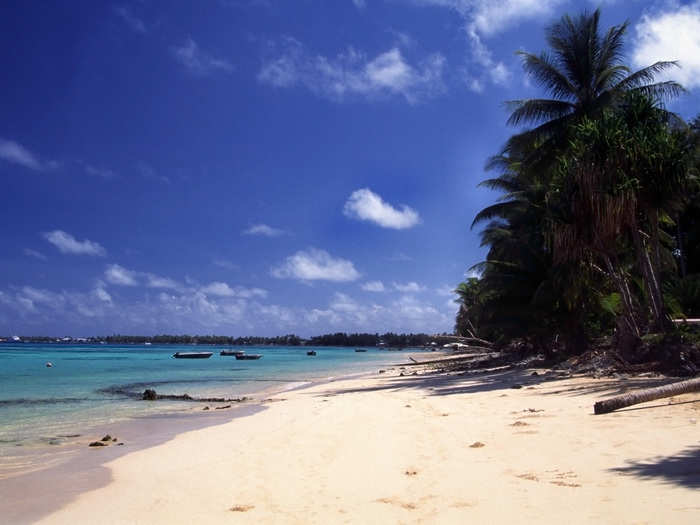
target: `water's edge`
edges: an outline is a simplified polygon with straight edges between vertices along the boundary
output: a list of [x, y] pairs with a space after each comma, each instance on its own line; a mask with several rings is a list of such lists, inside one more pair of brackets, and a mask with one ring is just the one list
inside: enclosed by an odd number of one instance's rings
[[0, 480], [0, 493], [4, 494], [0, 502], [0, 514], [7, 523], [14, 524], [33, 523], [63, 507], [78, 497], [81, 493], [106, 486], [112, 481], [111, 471], [105, 464], [127, 454], [164, 444], [183, 433], [228, 423], [239, 417], [247, 417], [265, 410], [265, 401], [285, 392], [304, 389], [345, 379], [367, 377], [377, 372], [368, 370], [291, 386], [299, 382], [291, 381], [286, 385], [256, 393], [253, 401], [239, 404], [225, 410], [214, 410], [204, 411], [200, 408], [175, 415], [171, 414], [159, 414], [140, 416], [99, 427], [90, 429], [91, 435], [95, 440], [106, 433], [117, 437], [124, 446], [87, 447], [88, 437], [60, 448], [72, 455], [67, 460], [44, 469], [17, 474]]

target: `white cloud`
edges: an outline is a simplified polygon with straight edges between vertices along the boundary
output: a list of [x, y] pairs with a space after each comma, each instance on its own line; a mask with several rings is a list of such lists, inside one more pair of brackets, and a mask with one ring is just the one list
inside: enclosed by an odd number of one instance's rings
[[335, 292], [330, 299], [327, 308], [318, 307], [306, 311], [302, 317], [310, 326], [314, 333], [332, 330], [355, 331], [436, 332], [450, 330], [454, 323], [454, 304], [437, 307], [429, 302], [420, 301], [409, 295], [404, 295], [385, 304], [378, 304], [374, 302], [362, 303], [340, 292]]
[[143, 34], [147, 33], [146, 27], [143, 21], [134, 15], [127, 7], [123, 6], [115, 6], [113, 10], [115, 14], [121, 18], [132, 31]]
[[158, 174], [152, 166], [147, 163], [143, 161], [136, 162], [136, 168], [144, 178], [154, 180], [168, 184], [172, 181], [166, 176]]
[[384, 284], [380, 281], [369, 281], [362, 284], [361, 287], [362, 290], [372, 292], [384, 292], [385, 288]]
[[392, 255], [386, 258], [387, 260], [395, 262], [408, 262], [413, 261], [413, 258], [404, 253], [400, 252], [397, 252]]
[[32, 302], [34, 304], [38, 303], [41, 304], [50, 305], [53, 307], [58, 307], [63, 300], [59, 294], [45, 290], [39, 289], [29, 286], [24, 286], [21, 290], [21, 295]]
[[47, 257], [43, 254], [35, 250], [29, 248], [25, 248], [24, 250], [24, 254], [30, 257], [31, 257], [44, 261], [48, 260], [47, 259]]
[[85, 168], [85, 172], [90, 175], [97, 176], [106, 179], [110, 179], [116, 177], [116, 174], [111, 170], [104, 168], [95, 167], [86, 163]]
[[407, 319], [418, 320], [424, 321], [426, 319], [430, 319], [440, 315], [438, 310], [433, 306], [426, 303], [422, 303], [413, 297], [411, 296], [403, 296], [392, 303], [392, 308], [395, 308], [397, 313]]
[[407, 62], [397, 46], [371, 59], [352, 48], [334, 58], [329, 58], [308, 52], [300, 42], [287, 36], [278, 46], [281, 51], [275, 50], [275, 58], [265, 61], [258, 75], [259, 81], [277, 87], [303, 86], [320, 96], [339, 101], [350, 95], [373, 97], [384, 95], [401, 95], [411, 104], [441, 93], [445, 90], [442, 78], [445, 60], [441, 54], [432, 54], [414, 66]]
[[410, 2], [425, 5], [449, 8], [457, 12], [465, 21], [468, 25], [473, 27], [481, 34], [490, 36], [503, 31], [522, 20], [534, 18], [541, 18], [552, 13], [555, 7], [569, 0], [501, 0], [497, 1], [489, 0], [409, 0]]
[[636, 67], [646, 67], [658, 61], [666, 61], [675, 60], [679, 61], [680, 68], [675, 68], [665, 73], [662, 78], [676, 80], [689, 89], [700, 87], [700, 2], [686, 5], [673, 4], [667, 11], [650, 14], [645, 14], [635, 26], [636, 36], [632, 53], [632, 59]]
[[204, 75], [212, 73], [216, 71], [231, 72], [234, 68], [231, 63], [223, 59], [214, 57], [202, 51], [197, 43], [190, 36], [182, 46], [175, 46], [171, 48], [173, 57], [191, 73], [197, 75]]
[[242, 232], [245, 235], [258, 235], [270, 237], [276, 237], [285, 234], [285, 231], [283, 230], [271, 227], [265, 224], [256, 224], [247, 229]]
[[398, 291], [405, 293], [419, 292], [424, 290], [424, 287], [417, 283], [412, 281], [407, 283], [393, 283], [393, 287]]
[[125, 286], [138, 286], [137, 276], [137, 272], [129, 270], [117, 264], [112, 264], [107, 267], [104, 275], [106, 280], [111, 284]]
[[373, 192], [369, 188], [364, 188], [353, 192], [344, 206], [344, 214], [349, 217], [372, 222], [386, 228], [401, 229], [411, 228], [421, 222], [418, 212], [403, 204], [400, 211], [396, 209], [391, 205], [383, 201], [381, 197]]
[[227, 283], [215, 281], [202, 288], [201, 291], [208, 295], [223, 297], [238, 297], [247, 299], [256, 297], [265, 298], [267, 295], [267, 291], [259, 288], [247, 288], [238, 286], [234, 288], [230, 287]]
[[202, 288], [202, 292], [208, 295], [213, 295], [227, 297], [231, 297], [235, 295], [233, 290], [227, 283], [221, 282], [213, 282], [208, 285]]
[[98, 281], [93, 291], [94, 295], [101, 301], [105, 303], [112, 303], [112, 297], [107, 291], [103, 282], [98, 280]]
[[58, 248], [60, 252], [67, 254], [102, 256], [106, 256], [106, 251], [99, 243], [88, 240], [78, 241], [70, 234], [61, 230], [53, 230], [55, 231], [43, 233], [43, 236], [46, 240]]
[[170, 278], [164, 277], [149, 273], [146, 273], [145, 276], [147, 281], [146, 284], [149, 288], [155, 288], [176, 289], [180, 287], [179, 283]]
[[455, 286], [444, 285], [435, 289], [435, 293], [440, 296], [450, 297], [454, 296], [454, 292]]
[[336, 292], [333, 297], [333, 300], [331, 301], [330, 308], [335, 311], [348, 312], [357, 312], [360, 308], [358, 304], [351, 298], [347, 295], [342, 293]]
[[464, 31], [469, 45], [469, 60], [476, 68], [470, 65], [465, 68], [464, 79], [467, 86], [473, 91], [480, 93], [484, 91], [486, 82], [501, 85], [507, 84], [511, 77], [511, 73], [503, 62], [493, 58], [492, 53], [484, 42], [484, 38], [490, 38], [527, 19], [543, 19], [552, 13], [555, 7], [568, 2], [568, 0], [504, 0], [500, 1], [486, 0], [407, 0], [414, 4], [452, 9], [462, 19]]
[[213, 265], [226, 269], [231, 270], [235, 270], [239, 269], [239, 266], [227, 260], [223, 259], [214, 259], [212, 262]]
[[291, 256], [287, 257], [284, 263], [272, 269], [271, 274], [278, 278], [291, 278], [304, 281], [323, 280], [340, 282], [357, 280], [360, 276], [352, 262], [341, 258], [333, 258], [327, 251], [311, 248], [306, 251], [302, 250]]
[[0, 138], [0, 158], [8, 162], [16, 164], [35, 171], [41, 171], [55, 166], [56, 162], [42, 162], [37, 156], [17, 142]]

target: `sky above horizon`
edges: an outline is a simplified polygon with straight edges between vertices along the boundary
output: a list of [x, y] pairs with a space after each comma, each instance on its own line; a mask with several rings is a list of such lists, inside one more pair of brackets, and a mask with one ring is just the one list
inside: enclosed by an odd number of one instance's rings
[[[183, 333], [267, 336], [294, 333], [303, 336], [333, 332], [452, 332], [456, 307], [452, 291], [487, 254], [470, 222], [497, 195], [476, 185], [488, 175], [483, 166], [514, 130], [507, 127], [503, 101], [544, 95], [522, 72], [516, 50], [539, 52], [545, 49], [544, 29], [562, 16], [596, 8], [600, 2], [556, 0], [216, 0], [204, 1], [44, 2], [29, 0], [0, 5], [0, 60], [4, 78], [0, 109], [0, 179], [2, 183], [0, 262], [0, 335], [78, 335]], [[603, 1], [602, 28], [629, 20], [626, 51], [628, 64], [637, 69], [659, 60], [679, 60], [682, 67], [670, 73], [689, 90], [668, 107], [688, 119], [700, 112], [700, 1]]]

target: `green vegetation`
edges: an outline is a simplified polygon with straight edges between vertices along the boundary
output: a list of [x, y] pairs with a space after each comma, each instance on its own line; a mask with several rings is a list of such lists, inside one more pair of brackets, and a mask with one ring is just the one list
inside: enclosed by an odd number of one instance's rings
[[628, 23], [613, 27], [603, 34], [599, 27], [599, 10], [573, 18], [565, 16], [546, 32], [550, 50], [537, 55], [520, 52], [525, 70], [552, 98], [511, 101], [509, 124], [531, 126], [514, 134], [486, 166], [498, 174], [480, 184], [503, 193], [498, 202], [477, 213], [472, 226], [485, 224], [481, 233], [482, 245], [490, 247], [486, 259], [474, 267], [481, 277], [466, 280], [456, 290], [460, 307], [456, 324], [458, 334], [504, 342], [524, 338], [535, 351], [564, 356], [583, 352], [602, 336], [613, 336], [613, 346], [629, 359], [643, 346], [642, 336], [657, 332], [663, 340], [677, 332], [670, 318], [700, 315], [700, 196], [696, 176], [699, 165], [700, 118], [689, 124], [665, 109], [664, 102], [684, 92], [681, 86], [673, 81], [653, 82], [658, 74], [676, 65], [672, 62], [659, 62], [634, 73], [623, 63], [622, 46]]
[[46, 343], [87, 343], [91, 344], [103, 342], [111, 344], [190, 344], [240, 346], [245, 345], [306, 346], [345, 346], [349, 347], [378, 346], [393, 348], [401, 348], [426, 346], [435, 341], [440, 345], [450, 342], [454, 342], [454, 337], [445, 335], [411, 334], [396, 334], [391, 332], [383, 334], [355, 333], [339, 333], [320, 335], [305, 339], [293, 334], [273, 337], [264, 337], [254, 336], [238, 337], [211, 335], [157, 335], [153, 336], [123, 335], [118, 334], [107, 336], [74, 339], [69, 337], [63, 339], [47, 336], [21, 336], [22, 342]]

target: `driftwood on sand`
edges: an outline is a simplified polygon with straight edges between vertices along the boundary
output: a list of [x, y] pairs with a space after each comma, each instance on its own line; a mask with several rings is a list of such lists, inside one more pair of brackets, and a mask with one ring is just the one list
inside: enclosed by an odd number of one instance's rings
[[692, 392], [700, 391], [700, 378], [696, 378], [657, 387], [650, 388], [628, 393], [598, 402], [594, 403], [594, 414], [604, 414], [622, 408], [641, 403]]
[[187, 401], [202, 402], [242, 402], [250, 399], [246, 397], [236, 398], [221, 398], [217, 397], [203, 398], [193, 397], [188, 394], [175, 395], [167, 394], [157, 394], [154, 389], [146, 389], [141, 396], [141, 399], [150, 401], [161, 400]]

